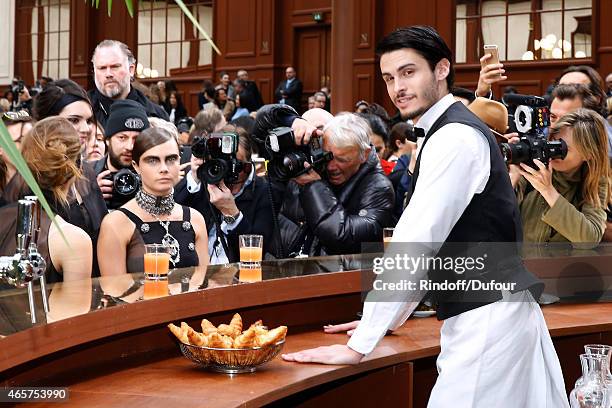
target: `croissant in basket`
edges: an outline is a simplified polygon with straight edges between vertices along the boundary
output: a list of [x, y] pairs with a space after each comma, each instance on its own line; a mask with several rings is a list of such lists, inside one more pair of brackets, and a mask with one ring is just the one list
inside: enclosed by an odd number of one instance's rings
[[182, 343], [200, 347], [228, 349], [247, 349], [257, 347], [265, 347], [276, 343], [286, 338], [287, 326], [280, 326], [271, 330], [267, 330], [260, 319], [254, 323], [246, 330], [242, 332], [243, 322], [241, 317], [237, 312], [231, 320], [229, 324], [221, 324], [216, 328], [208, 319], [203, 319], [201, 323], [202, 333], [196, 331], [183, 321], [179, 327], [171, 323], [168, 326], [170, 330]]

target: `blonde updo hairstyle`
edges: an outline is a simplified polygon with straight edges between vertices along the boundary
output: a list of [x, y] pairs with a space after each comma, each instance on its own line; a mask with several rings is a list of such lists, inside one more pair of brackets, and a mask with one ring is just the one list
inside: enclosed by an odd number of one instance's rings
[[29, 168], [41, 189], [51, 192], [58, 204], [68, 205], [69, 188], [82, 176], [80, 164], [81, 147], [78, 134], [71, 123], [67, 119], [57, 116], [53, 116], [38, 121], [22, 142], [22, 154]]

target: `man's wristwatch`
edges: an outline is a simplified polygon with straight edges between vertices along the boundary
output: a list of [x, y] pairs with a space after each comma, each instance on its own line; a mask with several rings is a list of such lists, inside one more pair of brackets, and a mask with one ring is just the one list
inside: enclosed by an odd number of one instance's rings
[[238, 213], [232, 216], [233, 215], [223, 215], [222, 218], [224, 222], [231, 225], [232, 224], [237, 220], [240, 215], [240, 211], [239, 209]]

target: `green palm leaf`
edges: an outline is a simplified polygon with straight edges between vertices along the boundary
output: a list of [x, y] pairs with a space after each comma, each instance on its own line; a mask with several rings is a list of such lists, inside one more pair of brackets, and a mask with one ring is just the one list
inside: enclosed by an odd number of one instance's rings
[[11, 137], [6, 127], [2, 121], [0, 121], [0, 146], [6, 155], [11, 161], [19, 173], [23, 178], [34, 194], [36, 195], [44, 210], [52, 221], [60, 233], [66, 244], [70, 247], [69, 243], [64, 235], [62, 230], [55, 219], [55, 216], [50, 206], [44, 196], [33, 175]]
[[[174, 0], [175, 2], [192, 23], [202, 35], [211, 45], [217, 54], [221, 55], [221, 52], [208, 34], [198, 22], [184, 3], [183, 0]], [[134, 7], [133, 0], [124, 0], [129, 14], [132, 18], [134, 15]], [[111, 17], [112, 1], [114, 0], [107, 0], [108, 17]], [[91, 4], [97, 8], [99, 8], [99, 4], [100, 0], [91, 0]]]
[[221, 55], [221, 52], [207, 33], [201, 26], [186, 6], [182, 0], [174, 0], [175, 2], [192, 23], [198, 30], [206, 40], [210, 43], [212, 47], [218, 55]]

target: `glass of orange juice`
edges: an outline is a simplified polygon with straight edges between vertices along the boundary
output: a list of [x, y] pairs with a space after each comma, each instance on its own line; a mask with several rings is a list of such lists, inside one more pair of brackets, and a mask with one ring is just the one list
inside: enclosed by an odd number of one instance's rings
[[161, 244], [145, 244], [144, 265], [145, 279], [154, 279], [158, 280], [167, 278], [169, 267], [170, 254], [169, 252], [170, 248]]
[[394, 230], [394, 228], [384, 228], [383, 231], [383, 239], [385, 250], [386, 250], [388, 245], [391, 241], [393, 236]]
[[168, 279], [144, 279], [144, 289], [143, 300], [152, 299], [161, 297], [168, 296], [169, 292], [168, 287]]
[[263, 235], [240, 235], [239, 238], [240, 264], [240, 271], [239, 280], [243, 282], [254, 282], [262, 280], [262, 273], [261, 266], [263, 247]]

